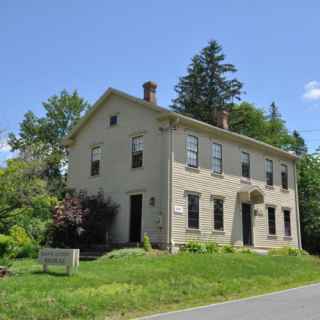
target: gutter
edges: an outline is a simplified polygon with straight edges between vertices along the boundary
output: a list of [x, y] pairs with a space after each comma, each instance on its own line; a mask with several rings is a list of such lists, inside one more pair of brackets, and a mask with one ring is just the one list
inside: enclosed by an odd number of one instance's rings
[[297, 233], [298, 241], [298, 245], [299, 249], [302, 249], [301, 232], [300, 219], [299, 200], [298, 192], [297, 173], [297, 161], [294, 161], [294, 177], [295, 189], [295, 193], [296, 215]]
[[173, 205], [173, 156], [173, 152], [174, 148], [173, 147], [174, 142], [173, 139], [173, 128], [172, 123], [170, 123], [169, 128], [169, 171], [169, 190], [168, 195], [169, 201], [168, 216], [169, 214], [168, 221], [168, 234], [167, 241], [170, 248], [171, 250], [172, 244], [172, 225]]

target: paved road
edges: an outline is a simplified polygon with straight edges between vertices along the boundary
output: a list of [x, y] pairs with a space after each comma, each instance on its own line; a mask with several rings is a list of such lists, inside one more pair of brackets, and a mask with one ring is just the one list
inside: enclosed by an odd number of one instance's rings
[[142, 319], [163, 320], [189, 320], [193, 319], [200, 320], [227, 320], [231, 319], [242, 320], [320, 320], [320, 284], [317, 284], [263, 296], [219, 304], [202, 307], [181, 311], [147, 317]]

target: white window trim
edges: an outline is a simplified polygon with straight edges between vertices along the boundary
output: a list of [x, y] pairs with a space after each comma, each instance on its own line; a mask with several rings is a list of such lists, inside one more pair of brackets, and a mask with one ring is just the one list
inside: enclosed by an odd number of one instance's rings
[[[220, 142], [210, 139], [211, 147], [211, 151], [210, 155], [211, 155], [210, 159], [211, 169], [211, 174], [215, 176], [224, 176], [224, 145]], [[214, 144], [222, 146], [221, 147], [221, 162], [222, 168], [221, 173], [217, 173], [213, 171], [213, 146]]]
[[[185, 210], [186, 214], [185, 221], [185, 227], [186, 231], [195, 232], [201, 233], [201, 223], [200, 214], [201, 194], [200, 192], [192, 191], [186, 191], [188, 190], [184, 191], [185, 203]], [[194, 195], [199, 197], [199, 227], [197, 228], [189, 228], [188, 223], [188, 196], [190, 195]]]
[[[212, 220], [211, 218], [212, 224], [212, 229], [213, 233], [218, 234], [225, 234], [225, 202], [226, 197], [224, 196], [212, 194], [210, 198], [211, 204], [212, 202], [211, 208]], [[223, 228], [222, 230], [216, 229], [214, 227], [214, 201], [216, 200], [222, 200], [223, 202]]]
[[[199, 172], [200, 168], [200, 139], [198, 135], [194, 133], [190, 132], [186, 132], [185, 141], [185, 167], [188, 169], [193, 170], [197, 172]], [[188, 141], [188, 136], [191, 136], [197, 138], [197, 143], [198, 141], [197, 148], [197, 167], [190, 166], [188, 163], [188, 146], [187, 139]]]
[[[278, 234], [277, 220], [277, 206], [272, 204], [266, 204], [266, 224], [267, 236], [270, 238], [277, 238]], [[269, 219], [268, 208], [274, 208], [275, 212], [275, 234], [270, 234], [269, 231]]]

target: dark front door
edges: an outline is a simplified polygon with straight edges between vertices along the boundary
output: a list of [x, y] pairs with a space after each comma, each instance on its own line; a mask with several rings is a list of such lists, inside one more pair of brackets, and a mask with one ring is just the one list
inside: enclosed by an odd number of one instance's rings
[[141, 194], [139, 195], [134, 195], [130, 196], [130, 242], [140, 242], [141, 240], [141, 228], [142, 208], [142, 196]]
[[251, 246], [253, 245], [252, 232], [252, 228], [251, 209], [251, 205], [249, 204], [242, 204], [242, 215], [243, 235], [243, 245], [247, 246]]

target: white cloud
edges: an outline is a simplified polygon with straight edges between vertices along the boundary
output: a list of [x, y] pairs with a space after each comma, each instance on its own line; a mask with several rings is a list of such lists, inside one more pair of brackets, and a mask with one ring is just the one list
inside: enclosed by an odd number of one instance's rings
[[314, 101], [320, 100], [320, 82], [314, 80], [307, 83], [304, 88], [304, 92], [303, 97], [305, 100]]
[[1, 141], [0, 139], [0, 152], [10, 152], [11, 150], [11, 148], [8, 143], [6, 139], [2, 139]]

